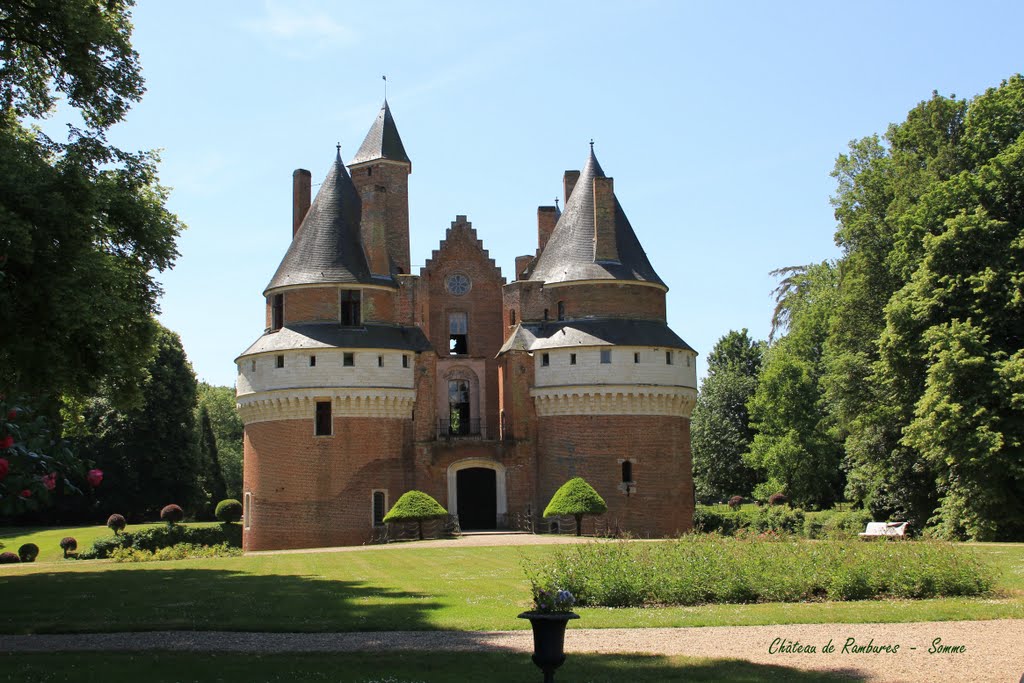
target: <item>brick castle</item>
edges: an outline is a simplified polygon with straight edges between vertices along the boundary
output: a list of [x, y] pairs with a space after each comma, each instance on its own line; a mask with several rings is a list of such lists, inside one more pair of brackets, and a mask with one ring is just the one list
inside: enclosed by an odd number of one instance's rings
[[507, 283], [465, 216], [457, 216], [439, 246], [416, 275], [410, 265], [408, 185], [412, 167], [386, 101], [360, 149], [345, 167], [339, 152], [312, 202], [310, 172], [299, 169], [293, 175], [293, 240], [266, 290], [266, 331], [238, 357], [237, 404], [244, 423], [244, 548], [251, 550], [360, 544], [370, 541], [389, 507], [405, 490], [427, 491], [458, 518], [463, 530], [503, 528], [523, 520], [542, 531], [541, 513], [558, 486], [581, 475], [604, 497], [609, 509], [601, 524], [639, 536], [669, 536], [691, 528], [693, 509], [689, 419], [696, 397], [696, 353], [666, 325], [666, 287], [653, 269], [592, 149], [582, 171], [565, 171], [563, 212], [556, 206], [539, 206], [536, 255], [516, 257], [514, 281]]

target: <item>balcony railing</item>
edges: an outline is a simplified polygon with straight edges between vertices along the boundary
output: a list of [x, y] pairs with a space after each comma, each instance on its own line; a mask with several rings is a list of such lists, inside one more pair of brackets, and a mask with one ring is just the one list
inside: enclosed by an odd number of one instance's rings
[[449, 439], [453, 438], [474, 437], [479, 437], [481, 434], [481, 422], [479, 418], [474, 419], [446, 420], [439, 420], [438, 425], [438, 438]]

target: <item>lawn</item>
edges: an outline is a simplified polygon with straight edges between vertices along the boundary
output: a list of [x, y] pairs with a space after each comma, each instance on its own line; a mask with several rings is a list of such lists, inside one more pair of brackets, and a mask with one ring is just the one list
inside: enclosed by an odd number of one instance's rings
[[[397, 683], [486, 680], [490, 683], [518, 683], [541, 680], [543, 676], [524, 653], [406, 653], [379, 653], [266, 655], [165, 653], [62, 653], [58, 655], [0, 655], [0, 680], [12, 683], [60, 683], [102, 679], [106, 683], [184, 683], [194, 681], [318, 681], [372, 683]], [[848, 677], [738, 661], [673, 656], [572, 654], [555, 678], [560, 681], [659, 683], [665, 681], [737, 681], [742, 682], [809, 681], [851, 681]]]
[[[311, 632], [367, 630], [511, 630], [529, 627], [515, 616], [529, 605], [529, 589], [520, 565], [553, 551], [553, 546], [422, 548], [413, 543], [402, 547], [364, 549], [353, 552], [304, 553], [119, 565], [108, 561], [63, 561], [0, 567], [0, 602], [5, 608], [0, 633], [119, 631], [174, 629]], [[1024, 618], [1024, 544], [973, 544], [968, 546], [1000, 570], [996, 595], [983, 598], [711, 605], [655, 608], [580, 608], [586, 627], [714, 626], [801, 623], [847, 623], [1008, 618]], [[66, 536], [67, 530], [57, 530], [52, 537]]]

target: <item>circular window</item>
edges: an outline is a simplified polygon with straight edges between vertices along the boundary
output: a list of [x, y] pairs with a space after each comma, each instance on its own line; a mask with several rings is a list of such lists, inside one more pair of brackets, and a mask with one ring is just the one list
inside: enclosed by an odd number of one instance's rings
[[446, 280], [446, 287], [449, 293], [460, 297], [470, 291], [471, 285], [471, 280], [467, 275], [460, 273], [456, 273], [448, 276]]

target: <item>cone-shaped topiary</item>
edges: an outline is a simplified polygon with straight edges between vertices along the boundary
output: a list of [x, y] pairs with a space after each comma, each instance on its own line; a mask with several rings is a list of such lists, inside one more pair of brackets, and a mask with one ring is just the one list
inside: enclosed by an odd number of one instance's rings
[[558, 489], [545, 509], [542, 516], [549, 517], [567, 515], [575, 517], [576, 523], [576, 535], [580, 537], [582, 528], [582, 519], [584, 515], [594, 515], [601, 514], [607, 511], [607, 505], [598, 492], [582, 478], [577, 477], [568, 481]]
[[419, 539], [423, 539], [422, 521], [426, 520], [444, 517], [448, 515], [448, 511], [431, 496], [421, 491], [411, 490], [402, 495], [383, 519], [384, 523], [414, 521], [418, 523]]
[[243, 513], [243, 508], [241, 503], [235, 499], [226, 499], [220, 501], [217, 505], [215, 511], [216, 518], [223, 523], [235, 523], [240, 521]]

